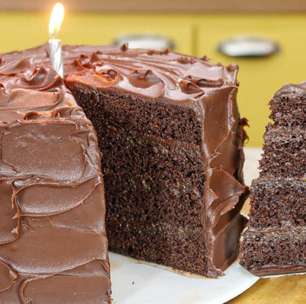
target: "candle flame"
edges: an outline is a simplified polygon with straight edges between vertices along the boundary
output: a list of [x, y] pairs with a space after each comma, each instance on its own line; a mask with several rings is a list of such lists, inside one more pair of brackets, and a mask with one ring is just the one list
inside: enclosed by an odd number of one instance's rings
[[58, 2], [54, 6], [51, 13], [49, 23], [49, 34], [50, 38], [56, 38], [59, 33], [64, 17], [64, 8], [63, 4]]

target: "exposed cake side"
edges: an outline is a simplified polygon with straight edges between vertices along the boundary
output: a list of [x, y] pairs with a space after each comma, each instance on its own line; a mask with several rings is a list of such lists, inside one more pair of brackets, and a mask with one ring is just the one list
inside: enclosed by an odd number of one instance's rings
[[73, 97], [63, 85], [61, 80], [48, 66], [35, 61], [33, 56], [22, 53], [15, 53], [0, 56], [0, 194], [1, 198], [0, 213], [0, 303], [94, 303], [110, 303], [110, 286], [109, 267], [105, 223], [104, 188], [95, 131], [81, 109], [76, 104]]
[[251, 189], [251, 207], [249, 224], [242, 236], [240, 258], [241, 264], [256, 275], [271, 275], [306, 271], [306, 183], [305, 179], [306, 171], [305, 121], [306, 95], [306, 83], [298, 85], [286, 85], [277, 92], [270, 102], [273, 124], [268, 125], [265, 134], [264, 152], [260, 164], [260, 177], [253, 181]]
[[242, 176], [243, 155], [242, 146], [245, 135], [243, 129], [244, 121], [240, 119], [236, 101], [237, 84], [236, 80], [237, 66], [225, 67], [192, 57], [188, 57], [166, 51], [161, 52], [100, 47], [66, 47], [64, 53], [67, 86], [72, 90], [78, 101], [94, 124], [100, 138], [100, 145], [104, 155], [103, 163], [106, 186], [106, 194], [109, 206], [107, 225], [111, 249], [124, 254], [174, 267], [183, 270], [211, 276], [218, 276], [237, 257], [240, 232], [244, 225], [244, 218], [239, 214], [246, 191]]

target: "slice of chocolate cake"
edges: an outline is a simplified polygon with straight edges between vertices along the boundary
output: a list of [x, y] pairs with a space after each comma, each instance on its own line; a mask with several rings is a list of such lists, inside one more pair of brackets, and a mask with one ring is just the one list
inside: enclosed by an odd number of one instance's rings
[[8, 54], [0, 56], [0, 303], [12, 304], [23, 303], [110, 303], [110, 285], [109, 268], [105, 222], [104, 189], [96, 136], [94, 129], [56, 74], [32, 55], [28, 52]]
[[247, 229], [242, 235], [240, 259], [242, 265], [255, 274], [260, 275], [271, 275], [306, 271], [306, 140], [305, 118], [306, 100], [306, 83], [298, 85], [286, 85], [276, 93], [270, 103], [272, 113], [271, 117], [275, 120], [266, 128], [264, 151], [260, 164], [260, 177], [252, 182], [251, 193], [251, 205], [250, 218]]
[[65, 82], [86, 114], [95, 126], [103, 156], [103, 167], [107, 204], [107, 231], [111, 250], [140, 259], [173, 267], [177, 269], [213, 277], [220, 275], [238, 256], [239, 238], [245, 222], [240, 212], [247, 191], [242, 178], [243, 154], [242, 147], [245, 136], [243, 129], [245, 121], [240, 119], [236, 101], [237, 85], [237, 67], [232, 65], [226, 68], [220, 64], [214, 65], [205, 59], [199, 59], [164, 51], [133, 50], [128, 48], [67, 46], [64, 50], [65, 66]]

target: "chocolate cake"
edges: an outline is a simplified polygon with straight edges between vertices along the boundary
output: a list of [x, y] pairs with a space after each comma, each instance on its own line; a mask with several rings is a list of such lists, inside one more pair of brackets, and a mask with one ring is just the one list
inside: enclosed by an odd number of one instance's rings
[[[227, 67], [213, 64], [205, 58], [201, 59], [165, 51], [131, 50], [125, 44], [122, 48], [108, 47], [65, 46], [63, 50], [65, 65], [65, 83], [96, 129], [101, 152], [107, 205], [106, 220], [106, 229], [111, 250], [136, 258], [169, 266], [181, 270], [213, 277], [219, 276], [237, 258], [240, 234], [246, 221], [240, 214], [247, 190], [243, 182], [242, 170], [244, 159], [242, 145], [246, 136], [243, 129], [246, 119], [240, 119], [236, 101], [238, 68], [234, 64]], [[78, 261], [85, 278], [97, 275], [94, 286], [102, 286], [100, 290], [91, 290], [93, 296], [109, 297], [108, 265], [103, 224], [103, 209], [92, 214], [97, 207], [94, 202], [86, 204], [88, 210], [81, 211], [85, 204], [74, 205], [88, 188], [92, 189], [92, 179], [96, 178], [103, 188], [97, 160], [94, 132], [80, 109], [76, 107], [71, 96], [66, 91], [65, 96], [69, 96], [69, 106], [43, 102], [44, 98], [28, 98], [29, 107], [26, 114], [21, 111], [22, 126], [32, 123], [38, 128], [37, 132], [23, 131], [32, 138], [44, 131], [48, 134], [36, 136], [43, 141], [41, 149], [38, 143], [32, 158], [21, 149], [11, 148], [14, 161], [26, 160], [27, 166], [22, 165], [22, 177], [31, 175], [31, 182], [41, 184], [50, 179], [57, 192], [63, 190], [68, 197], [72, 220], [62, 207], [66, 202], [59, 203], [46, 199], [46, 207], [36, 211], [22, 211], [18, 205], [22, 225], [17, 229], [25, 229], [19, 236], [20, 240], [36, 227], [45, 226], [45, 220], [52, 218], [49, 234], [71, 226], [78, 229], [69, 229], [81, 240], [85, 231], [94, 230], [89, 235], [93, 240], [87, 239], [87, 253], [97, 258], [90, 264], [86, 264], [87, 255], [80, 257], [85, 249], [83, 242], [67, 248], [72, 258], [62, 258], [62, 268], [53, 273], [52, 281], [78, 272], [80, 268], [66, 270], [68, 262], [74, 266]], [[31, 74], [27, 68], [17, 73], [11, 71], [4, 79], [17, 79], [19, 89], [24, 88], [24, 79], [36, 94], [49, 94], [53, 90], [55, 79], [43, 69]], [[46, 66], [50, 65], [47, 46], [36, 48], [22, 52], [22, 61], [17, 53], [2, 56], [2, 69], [17, 69], [25, 64], [32, 67], [34, 63]], [[71, 136], [72, 128], [64, 134], [67, 138], [52, 135], [52, 128], [44, 129], [41, 125], [41, 121], [49, 125], [56, 125], [54, 132], [59, 132], [57, 124], [68, 123], [83, 131]], [[29, 258], [34, 256], [39, 265], [32, 271], [35, 278], [40, 276], [40, 271], [54, 271], [49, 264], [56, 263], [55, 259], [49, 263], [48, 255], [44, 258], [28, 251]], [[69, 154], [71, 163], [67, 163], [67, 150], [72, 139], [82, 144], [82, 149]], [[64, 236], [52, 237], [58, 249], [55, 256], [68, 256], [60, 250]], [[5, 251], [3, 260], [11, 270], [15, 262]], [[50, 139], [51, 148], [47, 144], [49, 138], [61, 138], [55, 152]], [[89, 163], [80, 169], [80, 152]], [[69, 218], [63, 223], [52, 219], [64, 215]], [[32, 193], [31, 202], [42, 200], [38, 194]], [[11, 80], [5, 80], [6, 94], [11, 94], [7, 84]], [[68, 296], [67, 286], [63, 284], [61, 291]], [[19, 180], [19, 173], [14, 171], [11, 176]], [[99, 200], [103, 204], [103, 193], [97, 193]], [[83, 276], [78, 275], [82, 288], [86, 289], [82, 282]], [[24, 266], [32, 265], [28, 260], [24, 260]], [[80, 184], [80, 190], [75, 189], [75, 183]], [[19, 114], [13, 111], [14, 121]], [[20, 59], [10, 64], [16, 56]], [[48, 262], [47, 266], [41, 265], [42, 261]], [[50, 188], [42, 188], [47, 194]]]
[[306, 272], [306, 147], [306, 131], [305, 127], [306, 107], [306, 83], [296, 85], [286, 85], [276, 93], [270, 103], [272, 123], [268, 125], [265, 135], [264, 153], [260, 162], [260, 177], [253, 181], [251, 189], [251, 202], [250, 219], [247, 228], [242, 237], [240, 259], [241, 264], [256, 275], [271, 275], [298, 272]]
[[103, 156], [102, 160], [107, 202], [107, 232], [111, 250], [132, 257], [161, 264], [185, 271], [213, 277], [219, 276], [237, 257], [240, 237], [245, 221], [240, 212], [246, 193], [246, 188], [243, 183], [242, 170], [244, 158], [242, 148], [244, 137], [243, 125], [247, 122], [240, 119], [236, 101], [238, 83], [236, 79], [238, 68], [234, 64], [227, 67], [213, 64], [205, 58], [201, 59], [165, 51], [131, 50], [125, 45], [120, 48], [104, 47], [68, 46], [64, 48], [66, 84], [96, 129]]
[[12, 304], [19, 303], [110, 303], [110, 286], [109, 267], [105, 226], [104, 188], [96, 135], [92, 125], [56, 73], [40, 60], [35, 58], [36, 51], [28, 51], [24, 53], [13, 53], [0, 56], [0, 303]]

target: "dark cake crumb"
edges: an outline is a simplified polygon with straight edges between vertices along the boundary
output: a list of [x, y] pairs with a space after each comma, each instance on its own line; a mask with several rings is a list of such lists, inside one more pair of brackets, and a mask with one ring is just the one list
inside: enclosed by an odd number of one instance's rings
[[299, 127], [293, 127], [291, 128], [282, 126], [268, 125], [265, 135], [264, 153], [260, 162], [260, 170], [261, 176], [272, 176], [295, 177], [303, 177], [306, 173], [306, 130]]
[[267, 126], [264, 138], [263, 154], [260, 163], [260, 177], [252, 182], [250, 199], [251, 207], [247, 229], [243, 234], [240, 246], [240, 263], [247, 269], [258, 276], [273, 275], [306, 271], [306, 161], [306, 131], [305, 127], [306, 107], [306, 83], [297, 85], [287, 85], [281, 88], [274, 96], [270, 103], [272, 123]]
[[253, 181], [251, 189], [251, 196], [252, 206], [251, 206], [249, 226], [252, 227], [257, 228], [280, 227], [289, 223], [296, 226], [306, 226], [306, 181], [290, 178], [285, 179], [279, 178], [260, 178]]
[[275, 124], [289, 127], [300, 126], [304, 128], [306, 127], [306, 83], [296, 85], [287, 85], [281, 88], [274, 96], [270, 102], [271, 113], [270, 118], [272, 118]]
[[289, 225], [285, 228], [279, 229], [270, 228], [272, 229], [254, 230], [254, 231], [250, 229], [243, 233], [240, 260], [241, 264], [254, 274], [261, 276], [279, 274], [284, 274], [292, 272], [304, 272], [306, 268], [306, 261], [305, 257], [306, 247], [306, 230], [302, 227], [297, 227]]

